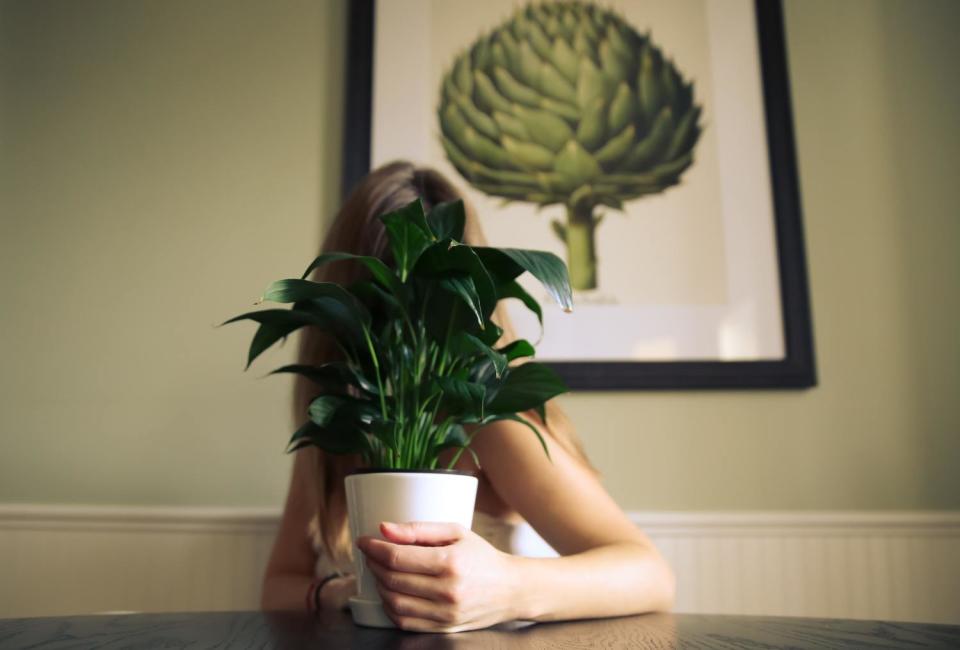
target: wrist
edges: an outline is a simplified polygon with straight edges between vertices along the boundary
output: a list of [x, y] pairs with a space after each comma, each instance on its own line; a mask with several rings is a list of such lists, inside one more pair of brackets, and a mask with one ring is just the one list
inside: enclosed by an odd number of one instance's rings
[[538, 592], [536, 588], [536, 580], [534, 576], [536, 569], [536, 559], [518, 556], [507, 555], [509, 559], [508, 568], [511, 586], [510, 591], [510, 605], [508, 615], [509, 620], [536, 620], [540, 613], [538, 602]]
[[312, 613], [318, 613], [323, 607], [323, 603], [322, 599], [323, 591], [327, 586], [341, 575], [338, 571], [321, 578], [317, 578], [311, 581], [306, 597], [307, 601], [307, 609]]

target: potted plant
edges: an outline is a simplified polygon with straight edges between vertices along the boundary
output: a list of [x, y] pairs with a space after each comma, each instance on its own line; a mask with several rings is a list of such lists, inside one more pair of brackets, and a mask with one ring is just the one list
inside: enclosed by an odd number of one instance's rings
[[[500, 299], [518, 299], [542, 321], [541, 306], [516, 280], [529, 271], [566, 311], [573, 307], [566, 266], [555, 254], [538, 251], [469, 246], [462, 242], [465, 218], [463, 201], [436, 205], [427, 215], [419, 199], [399, 210], [380, 217], [387, 231], [391, 260], [336, 252], [317, 256], [300, 278], [274, 281], [259, 300], [290, 304], [290, 308], [268, 309], [246, 313], [226, 321], [252, 320], [260, 323], [249, 348], [247, 367], [266, 349], [302, 326], [318, 326], [334, 339], [343, 359], [317, 366], [287, 365], [271, 372], [303, 374], [321, 387], [321, 394], [309, 404], [309, 420], [290, 437], [289, 452], [312, 444], [327, 453], [360, 455], [364, 468], [346, 478], [349, 527], [354, 540], [361, 535], [378, 536], [381, 521], [447, 521], [471, 528], [477, 484], [476, 477], [452, 469], [482, 426], [502, 419], [524, 423], [548, 450], [538, 430], [519, 413], [534, 410], [545, 420], [544, 403], [567, 389], [551, 368], [535, 362], [511, 363], [535, 355], [534, 345], [522, 339], [497, 347], [503, 331], [490, 319]], [[381, 606], [374, 579], [356, 552], [355, 563], [359, 589], [350, 606], [356, 623], [392, 627]], [[332, 263], [363, 264], [368, 277], [348, 286], [305, 279], [315, 268]], [[457, 450], [445, 467], [438, 466], [442, 452]]]

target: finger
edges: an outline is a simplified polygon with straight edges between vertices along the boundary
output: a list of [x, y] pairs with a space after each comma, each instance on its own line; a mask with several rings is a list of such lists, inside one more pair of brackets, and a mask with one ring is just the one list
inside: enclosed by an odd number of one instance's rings
[[431, 622], [434, 627], [453, 625], [456, 621], [455, 614], [451, 606], [442, 604], [429, 600], [389, 590], [378, 583], [377, 588], [381, 598], [385, 612], [396, 622], [397, 619], [420, 619]]
[[408, 522], [404, 523], [382, 522], [380, 529], [385, 538], [399, 544], [414, 544], [431, 546], [451, 544], [463, 538], [466, 533], [465, 529], [458, 524], [447, 522]]
[[430, 600], [448, 603], [453, 601], [452, 594], [449, 588], [437, 577], [414, 573], [393, 571], [368, 557], [366, 564], [382, 586], [391, 591], [397, 592]]
[[369, 537], [361, 537], [357, 544], [367, 557], [394, 571], [409, 572], [430, 575], [437, 575], [445, 570], [447, 552], [443, 546], [435, 548], [412, 545], [401, 545]]

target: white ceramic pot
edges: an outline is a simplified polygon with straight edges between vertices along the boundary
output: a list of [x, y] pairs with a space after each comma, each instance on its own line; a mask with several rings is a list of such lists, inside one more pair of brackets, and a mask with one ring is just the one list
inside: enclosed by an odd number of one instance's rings
[[[346, 477], [345, 482], [349, 521], [352, 543], [362, 534], [384, 539], [378, 528], [383, 521], [399, 523], [415, 521], [442, 522], [455, 522], [469, 530], [472, 524], [478, 482], [476, 477], [459, 472], [445, 470], [423, 471], [381, 470], [362, 470]], [[349, 601], [354, 623], [365, 626], [391, 628], [395, 626], [383, 611], [374, 576], [365, 566], [363, 553], [354, 547], [354, 567], [358, 582], [358, 594]]]

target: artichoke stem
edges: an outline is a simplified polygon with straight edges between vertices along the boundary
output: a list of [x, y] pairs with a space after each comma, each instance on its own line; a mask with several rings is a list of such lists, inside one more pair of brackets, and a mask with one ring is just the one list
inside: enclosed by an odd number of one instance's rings
[[572, 288], [578, 290], [588, 290], [597, 288], [596, 271], [596, 253], [594, 232], [596, 227], [592, 205], [567, 205], [567, 223], [565, 228], [567, 252], [567, 260]]

